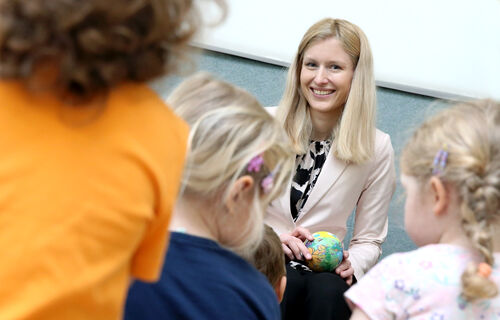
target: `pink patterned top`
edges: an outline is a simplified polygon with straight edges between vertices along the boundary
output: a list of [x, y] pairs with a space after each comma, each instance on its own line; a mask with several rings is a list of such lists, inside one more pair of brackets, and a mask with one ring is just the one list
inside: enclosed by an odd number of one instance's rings
[[[480, 262], [480, 256], [462, 247], [444, 244], [436, 244], [422, 247], [413, 251], [391, 255], [384, 259], [375, 266], [355, 285], [345, 293], [345, 297], [360, 308], [372, 319], [419, 319], [440, 320], [451, 319], [455, 320], [466, 319], [500, 319], [500, 295], [490, 300], [484, 300], [473, 303], [467, 303], [460, 295], [461, 284], [460, 279], [463, 271], [471, 261]], [[495, 253], [495, 263], [490, 277], [500, 286], [500, 253]]]

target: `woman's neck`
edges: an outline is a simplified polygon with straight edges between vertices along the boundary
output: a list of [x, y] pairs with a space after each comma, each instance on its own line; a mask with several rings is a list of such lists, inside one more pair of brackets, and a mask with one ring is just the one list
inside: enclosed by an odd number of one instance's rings
[[332, 112], [327, 113], [319, 112], [310, 108], [310, 114], [313, 128], [312, 137], [313, 140], [325, 140], [330, 138], [332, 132], [335, 128], [342, 113], [342, 109], [341, 108], [333, 110]]
[[218, 238], [215, 226], [213, 224], [211, 219], [214, 215], [209, 212], [210, 210], [206, 203], [202, 203], [194, 199], [184, 197], [180, 197], [175, 205], [172, 219], [169, 227], [170, 231], [180, 231], [192, 235], [217, 241]]

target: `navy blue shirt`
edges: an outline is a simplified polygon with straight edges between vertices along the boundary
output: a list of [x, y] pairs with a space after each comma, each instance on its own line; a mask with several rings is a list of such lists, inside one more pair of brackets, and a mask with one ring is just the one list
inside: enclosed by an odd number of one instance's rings
[[267, 279], [249, 263], [234, 253], [222, 247], [212, 240], [176, 232], [172, 232], [165, 262], [160, 280], [153, 284], [135, 281], [130, 288], [125, 309], [125, 320], [170, 319], [276, 319], [280, 319], [280, 312], [277, 297]]

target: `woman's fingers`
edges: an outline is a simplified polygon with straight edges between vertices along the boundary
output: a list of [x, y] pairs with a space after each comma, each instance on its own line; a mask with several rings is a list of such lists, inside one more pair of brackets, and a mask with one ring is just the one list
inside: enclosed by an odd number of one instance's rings
[[346, 250], [344, 250], [343, 256], [343, 260], [339, 266], [335, 269], [335, 272], [341, 276], [349, 285], [352, 284], [352, 278], [354, 273], [354, 269], [353, 269], [350, 261], [348, 258], [350, 253]]
[[347, 260], [349, 257], [349, 252], [348, 250], [344, 250], [343, 253], [343, 260]]
[[300, 239], [302, 241], [307, 240], [305, 239], [312, 241], [314, 240], [314, 238], [308, 229], [301, 227], [296, 227], [292, 232], [290, 235]]
[[311, 259], [311, 256], [308, 250], [300, 239], [293, 237], [292, 238], [294, 239], [290, 239], [289, 244], [290, 249], [291, 249], [294, 254], [295, 258], [299, 260], [304, 260], [304, 256], [307, 260]]
[[293, 261], [294, 257], [293, 253], [287, 245], [282, 243], [282, 247], [285, 254], [291, 261], [292, 259]]
[[342, 278], [346, 278], [351, 277], [354, 273], [354, 269], [352, 267], [348, 267], [350, 268], [345, 269], [339, 273]]
[[311, 254], [309, 250], [306, 246], [305, 246], [303, 242], [301, 241], [299, 245], [300, 250], [303, 257], [307, 260], [313, 259], [312, 258]]
[[308, 250], [305, 246], [302, 240], [289, 234], [281, 234], [280, 237], [285, 253], [290, 259], [304, 260], [304, 256], [308, 260], [312, 258]]

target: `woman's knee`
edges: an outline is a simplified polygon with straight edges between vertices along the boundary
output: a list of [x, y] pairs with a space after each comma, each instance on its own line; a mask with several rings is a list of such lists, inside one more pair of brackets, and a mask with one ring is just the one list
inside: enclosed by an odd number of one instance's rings
[[324, 272], [325, 273], [315, 273], [308, 277], [307, 284], [307, 292], [313, 292], [317, 295], [321, 295], [331, 297], [338, 297], [343, 299], [343, 293], [349, 289], [349, 287], [343, 278], [336, 274]]

